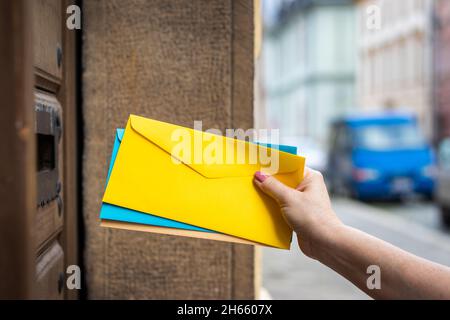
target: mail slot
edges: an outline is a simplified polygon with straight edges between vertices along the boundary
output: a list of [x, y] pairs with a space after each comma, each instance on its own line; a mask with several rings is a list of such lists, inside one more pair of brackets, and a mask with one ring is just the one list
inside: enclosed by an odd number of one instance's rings
[[37, 171], [37, 180], [38, 184], [37, 201], [38, 206], [43, 206], [47, 204], [51, 201], [57, 199], [59, 193], [61, 188], [61, 183], [59, 179], [59, 163], [60, 159], [59, 148], [62, 133], [61, 112], [61, 108], [56, 98], [43, 93], [37, 92], [35, 96], [35, 127], [37, 151], [37, 161], [36, 165]]

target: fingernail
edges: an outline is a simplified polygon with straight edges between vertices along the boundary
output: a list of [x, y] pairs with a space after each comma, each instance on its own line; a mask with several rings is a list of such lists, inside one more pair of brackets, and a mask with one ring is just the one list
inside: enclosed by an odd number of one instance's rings
[[256, 181], [257, 179], [259, 182], [263, 182], [269, 177], [263, 174], [259, 171], [258, 170], [255, 174]]

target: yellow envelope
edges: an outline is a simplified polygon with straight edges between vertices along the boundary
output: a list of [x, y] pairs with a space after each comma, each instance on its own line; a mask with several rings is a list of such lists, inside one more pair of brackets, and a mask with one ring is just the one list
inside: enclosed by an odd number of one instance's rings
[[[276, 202], [258, 189], [253, 182], [254, 172], [260, 170], [264, 171], [267, 166], [258, 158], [256, 163], [251, 163], [250, 150], [254, 145], [247, 142], [217, 135], [137, 116], [131, 115], [128, 121], [119, 151], [104, 195], [103, 202], [171, 219], [270, 246], [286, 249], [290, 247], [292, 231], [283, 218]], [[279, 151], [279, 170], [274, 176], [287, 185], [293, 187], [297, 186], [303, 177], [305, 158]], [[203, 141], [220, 141], [226, 150], [234, 150], [234, 157], [230, 160], [224, 152], [219, 158], [224, 160], [211, 163], [200, 161], [194, 151], [202, 140], [201, 150], [206, 154], [211, 150], [211, 143]], [[173, 137], [188, 139], [191, 143], [192, 155], [185, 152], [185, 156], [176, 157], [174, 152], [180, 145], [180, 141]], [[242, 149], [246, 149], [244, 162], [236, 157]], [[258, 151], [276, 152], [258, 145]]]

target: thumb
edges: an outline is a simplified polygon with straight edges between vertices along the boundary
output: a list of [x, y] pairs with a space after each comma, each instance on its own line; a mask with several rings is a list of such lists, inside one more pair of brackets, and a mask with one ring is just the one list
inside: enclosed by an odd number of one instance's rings
[[276, 200], [281, 204], [287, 204], [290, 200], [292, 194], [295, 190], [285, 185], [274, 177], [265, 175], [258, 171], [255, 174], [255, 182], [262, 191]]

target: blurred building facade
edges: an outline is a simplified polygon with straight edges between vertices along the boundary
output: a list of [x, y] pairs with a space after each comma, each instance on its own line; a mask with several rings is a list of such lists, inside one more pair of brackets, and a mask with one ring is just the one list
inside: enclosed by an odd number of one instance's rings
[[[340, 0], [301, 0], [275, 1], [263, 0], [264, 33], [262, 59], [263, 102], [267, 116], [267, 125], [272, 128], [280, 128], [280, 135], [283, 142], [283, 137], [309, 137], [318, 143], [323, 144], [327, 141], [329, 122], [336, 116], [346, 112], [354, 107], [355, 89], [355, 25], [354, 6], [352, 1]], [[265, 123], [256, 116], [255, 123]]]
[[450, 1], [446, 0], [435, 0], [434, 13], [434, 55], [433, 62], [434, 60], [434, 89], [435, 121], [434, 139], [436, 143], [442, 138], [450, 136], [450, 49]]
[[[432, 11], [433, 0], [409, 0], [395, 1], [373, 0], [356, 1], [357, 22], [358, 30], [357, 96], [357, 102], [364, 110], [383, 109], [400, 109], [414, 112], [418, 117], [426, 135], [431, 139], [432, 133], [433, 116], [432, 109]], [[372, 5], [379, 9], [380, 28], [370, 28], [367, 23], [369, 18], [375, 13], [369, 9]]]

